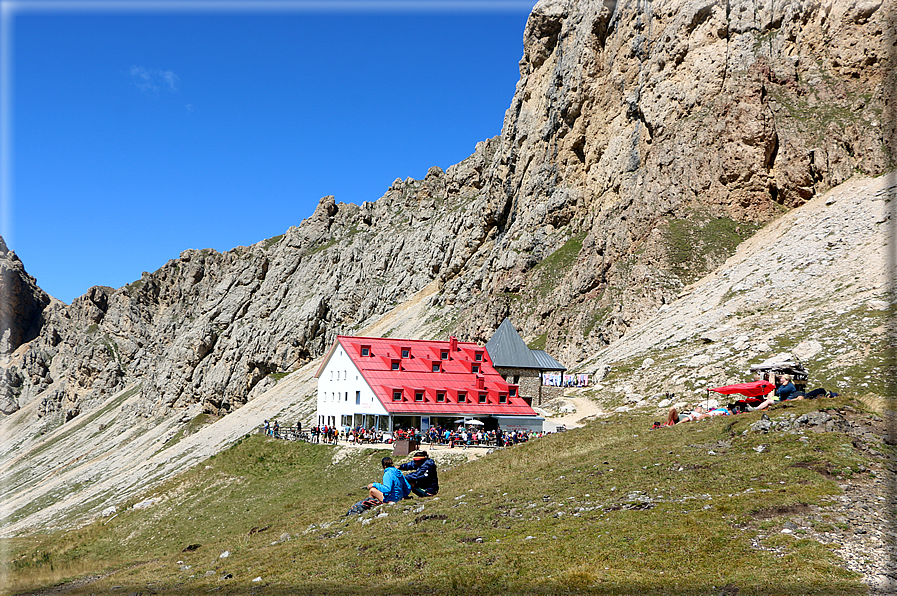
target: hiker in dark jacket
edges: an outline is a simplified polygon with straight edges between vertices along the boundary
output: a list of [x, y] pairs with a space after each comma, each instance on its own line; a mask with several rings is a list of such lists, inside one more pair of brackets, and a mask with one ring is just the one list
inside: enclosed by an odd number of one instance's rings
[[436, 495], [439, 489], [436, 465], [433, 459], [429, 458], [427, 451], [418, 451], [413, 454], [411, 461], [399, 466], [399, 469], [403, 471], [410, 471], [410, 473], [405, 475], [412, 488], [412, 492], [419, 497], [424, 497]]

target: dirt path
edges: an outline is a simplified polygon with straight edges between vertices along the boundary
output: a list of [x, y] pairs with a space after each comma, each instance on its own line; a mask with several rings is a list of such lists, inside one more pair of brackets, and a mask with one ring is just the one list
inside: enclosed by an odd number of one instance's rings
[[609, 412], [605, 410], [596, 402], [590, 398], [573, 396], [568, 396], [562, 401], [573, 406], [575, 411], [547, 417], [547, 421], [552, 424], [563, 425], [568, 429], [581, 427], [591, 418], [607, 416]]

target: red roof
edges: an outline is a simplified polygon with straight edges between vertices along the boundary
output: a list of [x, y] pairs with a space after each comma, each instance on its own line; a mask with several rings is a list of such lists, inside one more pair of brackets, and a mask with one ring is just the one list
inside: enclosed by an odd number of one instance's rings
[[[520, 397], [517, 385], [509, 384], [493, 367], [485, 347], [453, 338], [447, 341], [407, 340], [403, 339], [339, 336], [316, 374], [320, 375], [337, 344], [341, 345], [388, 412], [398, 414], [486, 416], [494, 415], [513, 416], [537, 416], [532, 408]], [[466, 402], [458, 403], [459, 393], [466, 393]], [[401, 400], [393, 400], [396, 391], [401, 392]], [[480, 403], [480, 394], [485, 394], [486, 403]], [[416, 400], [416, 394], [420, 394], [421, 401]], [[441, 393], [444, 401], [438, 401]], [[394, 363], [399, 370], [393, 370]]]

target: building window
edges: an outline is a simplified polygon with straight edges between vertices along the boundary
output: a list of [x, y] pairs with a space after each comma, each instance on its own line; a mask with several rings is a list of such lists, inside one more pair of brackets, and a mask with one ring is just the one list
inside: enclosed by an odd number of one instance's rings
[[423, 392], [415, 392], [414, 397], [414, 401], [416, 402], [420, 402], [424, 401], [424, 396]]
[[400, 370], [400, 364], [398, 360], [393, 360], [391, 364], [391, 370], [396, 371]]
[[401, 401], [402, 399], [402, 392], [399, 390], [394, 390], [393, 393], [393, 401]]
[[458, 403], [465, 403], [466, 401], [466, 392], [459, 392], [458, 395]]
[[345, 392], [345, 397], [344, 401], [347, 402], [349, 401], [349, 392]]
[[439, 402], [445, 402], [445, 394], [444, 392], [440, 392], [436, 394], [436, 401]]
[[355, 401], [356, 405], [360, 405], [361, 403], [361, 391], [356, 391], [356, 399]]
[[481, 352], [476, 352], [475, 355], [475, 359], [477, 362], [481, 362], [483, 359], [483, 353]]
[[334, 380], [334, 372], [335, 371], [331, 370], [331, 380]]
[[479, 373], [480, 371], [480, 366], [477, 364], [472, 364], [471, 367], [471, 372], [474, 373]]
[[432, 372], [436, 373], [440, 372], [440, 363], [438, 362], [433, 362], [432, 367]]
[[370, 347], [368, 346], [362, 346], [361, 349], [361, 356], [369, 356], [370, 354]]
[[499, 403], [502, 404], [506, 404], [507, 402], [507, 395], [505, 394], [499, 394]]
[[410, 349], [408, 348], [402, 348], [401, 353], [401, 357], [404, 358], [409, 358], [410, 356]]
[[449, 356], [449, 352], [446, 350], [442, 350], [440, 353], [440, 358], [443, 360], [447, 360]]
[[511, 397], [515, 397], [516, 395], [516, 388], [514, 387], [510, 387], [509, 390], [509, 394]]
[[487, 402], [487, 394], [485, 393], [479, 393], [478, 396], [478, 403], [483, 404]]

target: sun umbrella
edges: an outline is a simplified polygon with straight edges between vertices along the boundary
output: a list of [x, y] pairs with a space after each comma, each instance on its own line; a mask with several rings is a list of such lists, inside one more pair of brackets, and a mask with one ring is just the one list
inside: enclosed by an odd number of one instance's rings
[[740, 394], [749, 397], [758, 397], [766, 395], [775, 388], [773, 384], [764, 380], [746, 383], [736, 384], [709, 389], [709, 391], [725, 394]]

